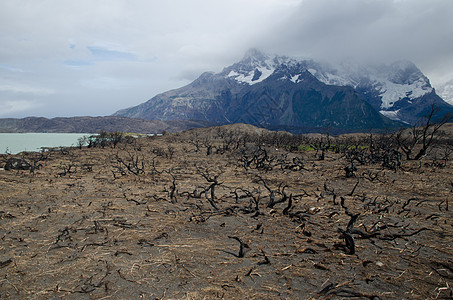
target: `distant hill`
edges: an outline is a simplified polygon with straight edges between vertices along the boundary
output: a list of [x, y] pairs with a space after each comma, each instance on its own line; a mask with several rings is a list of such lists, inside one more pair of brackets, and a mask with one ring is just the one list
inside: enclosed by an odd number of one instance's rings
[[170, 132], [178, 132], [184, 130], [215, 125], [212, 122], [192, 120], [172, 121], [148, 120], [122, 117], [108, 116], [106, 117], [60, 117], [51, 119], [40, 117], [29, 117], [20, 119], [12, 118], [6, 118], [0, 119], [0, 132], [7, 133], [37, 132], [60, 133], [97, 133], [101, 131], [112, 132], [117, 131], [139, 133], [160, 133], [165, 131]]
[[212, 126], [200, 128], [195, 128], [181, 132], [180, 135], [194, 135], [199, 136], [204, 138], [208, 137], [210, 138], [222, 136], [264, 136], [272, 134], [288, 135], [291, 136], [292, 134], [288, 132], [284, 131], [273, 131], [263, 128], [257, 127], [253, 125], [241, 123], [236, 123], [232, 124], [217, 126]]

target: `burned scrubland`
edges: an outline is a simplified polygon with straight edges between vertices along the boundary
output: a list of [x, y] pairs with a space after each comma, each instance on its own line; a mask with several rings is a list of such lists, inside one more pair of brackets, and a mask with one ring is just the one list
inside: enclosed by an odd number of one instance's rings
[[447, 124], [436, 132], [436, 138], [420, 156], [421, 141], [410, 144], [413, 155], [406, 155], [402, 148], [411, 136], [408, 132], [383, 135], [361, 134], [333, 137], [326, 134], [296, 136], [281, 132], [270, 132], [248, 125], [235, 125], [194, 130], [157, 137], [116, 137], [115, 144], [111, 140], [73, 148], [54, 149], [43, 152], [1, 156], [3, 169], [0, 173], [0, 297], [45, 299], [63, 297], [71, 299], [137, 298], [164, 299], [243, 298], [260, 299], [347, 299], [451, 298], [453, 279], [452, 201], [453, 197], [453, 128]]

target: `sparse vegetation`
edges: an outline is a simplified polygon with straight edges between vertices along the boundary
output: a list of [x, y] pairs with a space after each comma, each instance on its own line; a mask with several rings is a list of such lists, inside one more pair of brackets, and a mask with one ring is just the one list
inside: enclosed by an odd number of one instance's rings
[[[299, 136], [265, 131], [248, 125], [237, 125], [200, 129], [157, 137], [134, 138], [123, 134], [100, 134], [73, 148], [56, 149], [41, 153], [25, 153], [0, 156], [0, 167], [17, 160], [18, 167], [0, 171], [0, 239], [0, 298], [156, 298], [201, 299], [205, 298], [254, 299], [288, 298], [297, 299], [351, 299], [451, 298], [453, 281], [452, 212], [449, 205], [453, 195], [453, 148], [453, 125], [444, 124], [436, 130], [436, 143], [424, 144], [423, 138], [416, 140], [409, 158], [401, 147], [401, 136], [370, 134], [336, 136], [320, 135]], [[414, 160], [421, 150], [425, 153]]]

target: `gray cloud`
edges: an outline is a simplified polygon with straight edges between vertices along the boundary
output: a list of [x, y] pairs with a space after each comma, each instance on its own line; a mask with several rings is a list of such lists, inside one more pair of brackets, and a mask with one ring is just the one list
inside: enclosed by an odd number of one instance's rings
[[453, 1], [445, 0], [424, 1], [420, 0], [386, 0], [372, 1], [350, 0], [305, 0], [294, 10], [293, 14], [271, 31], [270, 35], [276, 38], [267, 40], [263, 39], [263, 48], [275, 48], [275, 52], [284, 52], [296, 55], [302, 55], [327, 59], [337, 59], [350, 58], [368, 60], [379, 60], [388, 61], [400, 59], [411, 59], [425, 72], [437, 80], [446, 80], [453, 77], [453, 24], [452, 20], [453, 10]]
[[95, 115], [111, 114], [118, 109], [143, 102], [160, 92], [187, 84], [204, 71], [218, 71], [241, 58], [248, 48], [257, 47], [266, 52], [326, 59], [354, 58], [388, 60], [404, 58], [413, 60], [435, 83], [453, 78], [453, 25], [450, 18], [453, 13], [453, 1], [391, 0], [251, 0], [196, 0], [192, 1], [178, 0], [159, 1], [129, 0], [91, 1], [48, 0], [44, 1], [22, 0], [4, 0], [0, 4], [0, 117]]

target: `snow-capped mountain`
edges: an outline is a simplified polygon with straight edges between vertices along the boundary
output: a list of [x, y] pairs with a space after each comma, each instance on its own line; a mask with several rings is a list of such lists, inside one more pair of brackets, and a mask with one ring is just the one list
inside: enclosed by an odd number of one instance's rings
[[448, 103], [452, 105], [453, 105], [453, 80], [451, 80], [442, 85], [437, 89], [437, 93]]
[[382, 112], [390, 111], [396, 102], [406, 98], [412, 100], [432, 92], [433, 90], [427, 77], [412, 63], [408, 61], [398, 61], [390, 65], [373, 65], [361, 66], [342, 64], [335, 69], [331, 68], [327, 70], [313, 70], [313, 75], [326, 84], [335, 85], [346, 85], [354, 87], [356, 89], [370, 88], [376, 91], [381, 100], [380, 108]]
[[[311, 60], [298, 59], [281, 56], [269, 56], [252, 49], [246, 55], [242, 61], [227, 68], [221, 73], [240, 82], [252, 85], [262, 81], [269, 77], [279, 66], [285, 65], [294, 71], [284, 78], [296, 83], [302, 79], [301, 74], [306, 71], [310, 72], [318, 80], [328, 85], [349, 86], [363, 93], [371, 104], [382, 114], [392, 119], [410, 122], [410, 120], [401, 113], [397, 102], [403, 100], [409, 103], [434, 91], [428, 79], [411, 61], [398, 61], [388, 65], [383, 64], [375, 65], [360, 65], [353, 62], [344, 62], [335, 66], [325, 63], [318, 63]], [[450, 88], [453, 98], [453, 80]], [[448, 92], [448, 87], [444, 90]]]
[[275, 55], [268, 55], [253, 49], [247, 52], [241, 61], [223, 69], [220, 73], [204, 73], [192, 83], [184, 87], [157, 95], [148, 101], [135, 107], [119, 111], [114, 115], [152, 119], [170, 120], [181, 119], [200, 119], [220, 123], [244, 122], [264, 127], [291, 130], [295, 132], [304, 131], [300, 128], [327, 126], [344, 130], [356, 131], [401, 126], [401, 122], [413, 123], [426, 114], [433, 104], [440, 108], [441, 112], [453, 112], [453, 107], [437, 96], [428, 79], [413, 63], [406, 61], [399, 61], [389, 65], [362, 65], [351, 62], [346, 62], [336, 65], [319, 62], [309, 59], [301, 59]]

